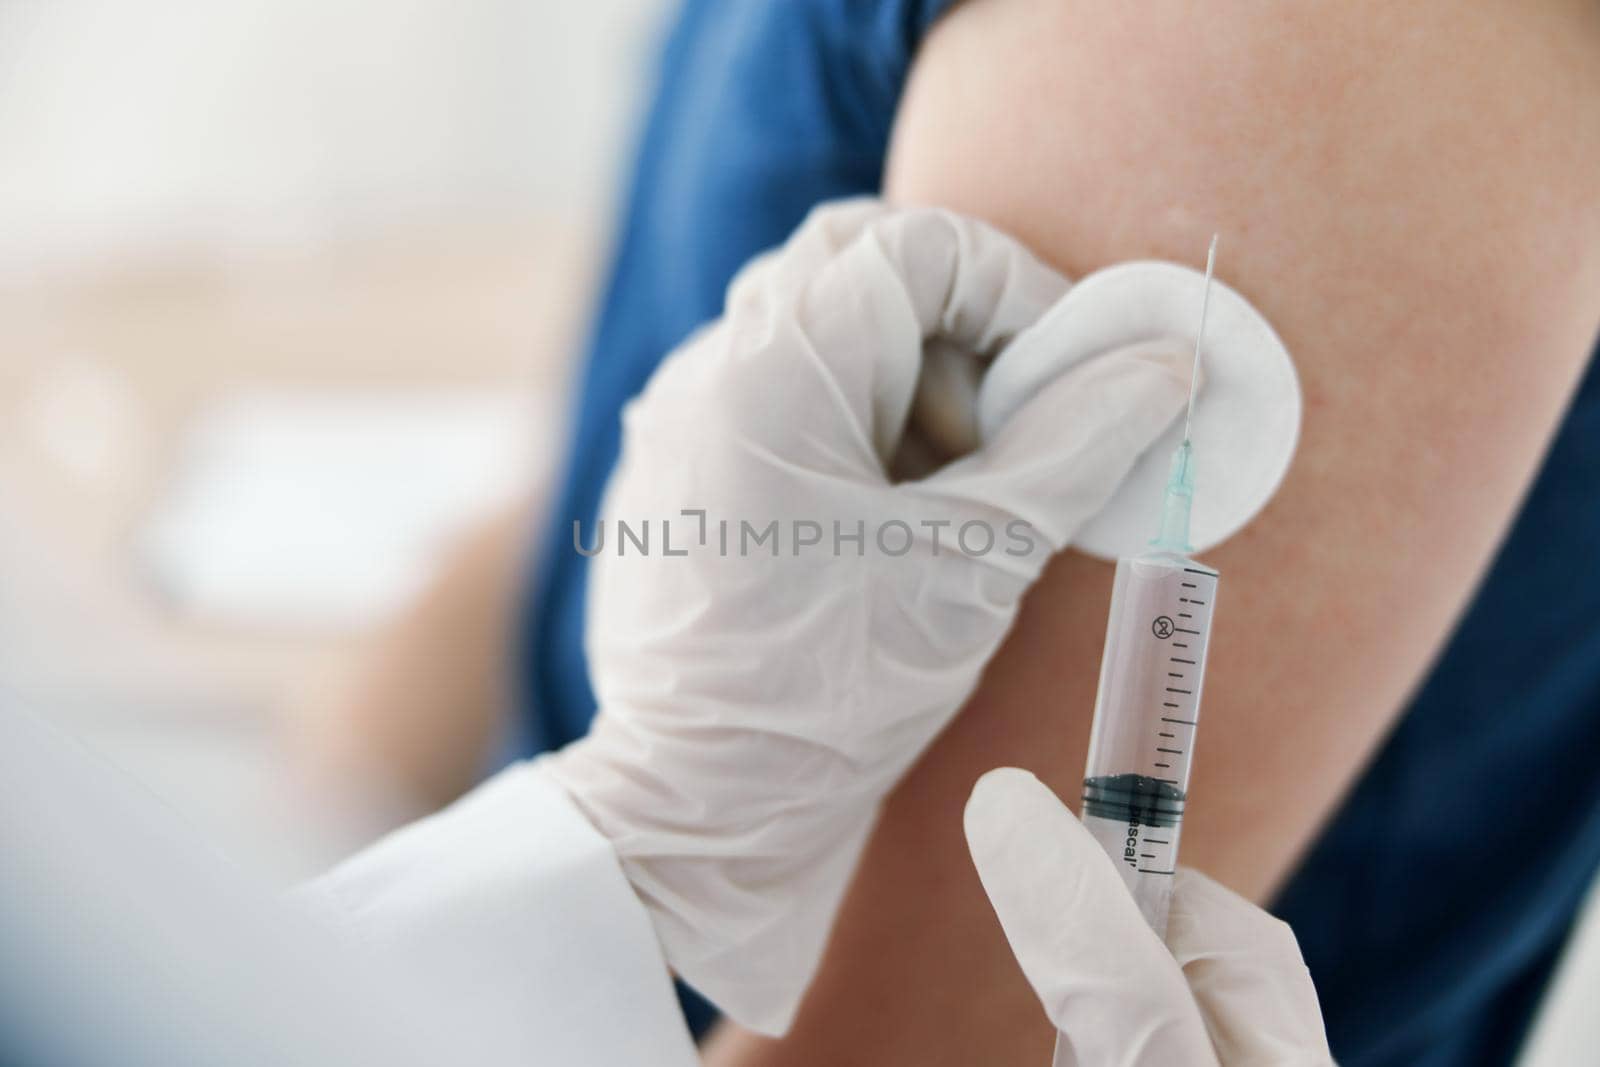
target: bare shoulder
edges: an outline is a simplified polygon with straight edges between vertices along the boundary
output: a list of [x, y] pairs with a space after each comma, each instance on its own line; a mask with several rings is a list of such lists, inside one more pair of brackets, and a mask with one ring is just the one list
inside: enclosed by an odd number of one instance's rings
[[1507, 282], [1499, 268], [1510, 261], [1538, 266], [1514, 282], [1520, 295], [1555, 296], [1594, 279], [1581, 273], [1592, 261], [1600, 135], [1600, 7], [1580, 0], [1488, 5], [1368, 3], [1273, 5], [1240, 0], [1201, 5], [1115, 5], [1057, 0], [967, 0], [935, 28], [919, 55], [897, 124], [886, 185], [895, 197], [969, 206], [1060, 255], [1064, 267], [1082, 269], [1134, 254], [1190, 255], [1211, 222], [1233, 223], [1236, 269], [1274, 279], [1267, 303], [1312, 287], [1332, 300], [1382, 301], [1385, 269], [1419, 270], [1463, 288]]

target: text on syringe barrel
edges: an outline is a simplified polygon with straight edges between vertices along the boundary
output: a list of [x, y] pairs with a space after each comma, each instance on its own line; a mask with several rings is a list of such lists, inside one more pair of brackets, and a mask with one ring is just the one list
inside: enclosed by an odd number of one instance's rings
[[1148, 922], [1160, 933], [1164, 932], [1189, 781], [1218, 576], [1214, 570], [1174, 553], [1154, 553], [1118, 561], [1084, 787], [1083, 821], [1116, 865]]

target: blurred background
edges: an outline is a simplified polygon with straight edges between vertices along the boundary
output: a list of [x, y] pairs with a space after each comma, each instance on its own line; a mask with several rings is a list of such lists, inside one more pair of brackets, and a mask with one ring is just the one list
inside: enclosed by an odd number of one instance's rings
[[227, 850], [288, 878], [319, 858], [303, 819], [285, 801], [287, 717], [359, 655], [379, 625], [413, 598], [454, 538], [477, 518], [544, 483], [563, 437], [564, 391], [619, 191], [618, 179], [666, 13], [665, 0], [573, 4], [550, 0], [255, 0], [127, 5], [109, 0], [0, 0], [0, 643], [0, 686], [64, 723], [204, 826]]

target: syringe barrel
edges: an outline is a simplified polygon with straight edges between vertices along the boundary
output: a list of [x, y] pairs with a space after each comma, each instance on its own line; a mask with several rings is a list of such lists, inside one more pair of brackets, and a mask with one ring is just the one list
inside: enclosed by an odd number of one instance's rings
[[1199, 714], [1218, 572], [1175, 553], [1154, 552], [1118, 561], [1084, 784], [1083, 820], [1116, 865], [1151, 927], [1164, 936]]

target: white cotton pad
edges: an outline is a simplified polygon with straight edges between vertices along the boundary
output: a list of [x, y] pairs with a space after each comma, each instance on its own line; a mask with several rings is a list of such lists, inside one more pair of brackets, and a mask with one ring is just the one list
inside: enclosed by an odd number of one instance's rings
[[[1245, 298], [1219, 280], [1214, 280], [1202, 343], [1202, 377], [1191, 429], [1196, 487], [1189, 540], [1197, 554], [1231, 537], [1265, 506], [1286, 473], [1297, 445], [1302, 407], [1299, 383], [1289, 353], [1268, 322]], [[1151, 261], [1121, 264], [1086, 276], [996, 358], [983, 380], [978, 399], [978, 427], [985, 441], [1031, 396], [1078, 362], [1136, 342], [1170, 338], [1193, 346], [1205, 275], [1182, 265]], [[1182, 417], [1143, 455], [1107, 507], [1076, 535], [1074, 547], [1109, 560], [1144, 551], [1156, 534], [1172, 451], [1182, 442]]]

